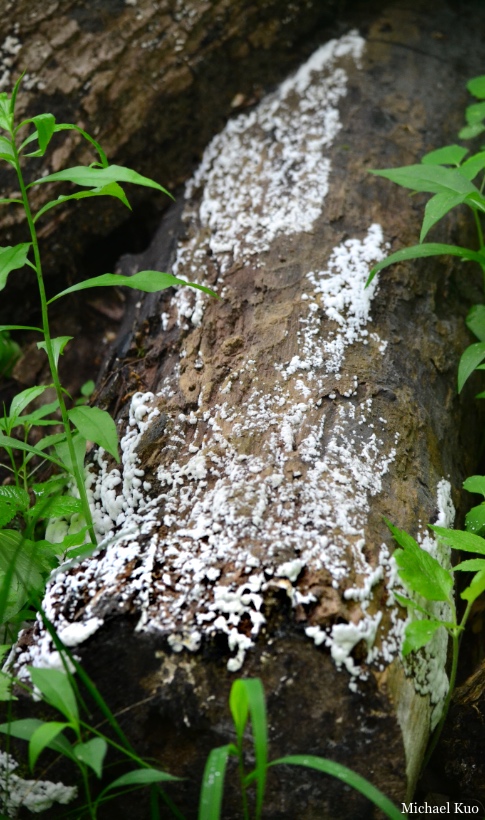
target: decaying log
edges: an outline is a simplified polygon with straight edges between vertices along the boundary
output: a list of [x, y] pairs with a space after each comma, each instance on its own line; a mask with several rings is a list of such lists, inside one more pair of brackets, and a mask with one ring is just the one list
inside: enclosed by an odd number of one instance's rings
[[[0, 1], [0, 91], [9, 91], [22, 71], [26, 71], [18, 101], [19, 115], [28, 116], [51, 111], [59, 122], [76, 122], [99, 140], [111, 162], [124, 165], [152, 177], [172, 191], [186, 179], [205, 146], [233, 111], [245, 108], [309, 54], [314, 29], [336, 30], [338, 0], [307, 0], [298, 4], [285, 0], [107, 0], [52, 0], [46, 3]], [[137, 239], [127, 210], [117, 202], [89, 200], [49, 211], [39, 224], [45, 272], [73, 279], [78, 271], [92, 275], [93, 266], [105, 264], [107, 251], [100, 241], [118, 229], [113, 241], [128, 241], [139, 249], [146, 247], [169, 198], [146, 189], [130, 186], [129, 197], [135, 213]], [[30, 160], [29, 173], [32, 180], [53, 171], [98, 159], [93, 150], [75, 131], [55, 136], [44, 159]], [[22, 209], [3, 208], [0, 217], [2, 245], [26, 240]], [[35, 208], [69, 189], [45, 184], [30, 191]], [[2, 163], [0, 178], [2, 195], [19, 187], [15, 175]], [[26, 300], [24, 280], [17, 276], [21, 320], [25, 320]], [[9, 299], [9, 321], [15, 300]]]
[[[166, 218], [150, 250], [142, 258], [124, 258], [123, 270], [172, 266], [176, 273], [214, 287], [223, 299], [215, 301], [185, 289], [172, 296], [138, 298], [100, 384], [97, 403], [116, 411], [124, 437], [122, 470], [100, 452], [92, 453], [89, 473], [98, 531], [108, 544], [97, 556], [53, 580], [45, 603], [48, 613], [116, 711], [145, 700], [120, 718], [141, 749], [171, 772], [191, 778], [171, 793], [190, 818], [195, 816], [200, 775], [209, 749], [232, 737], [226, 699], [232, 682], [239, 675], [262, 677], [267, 692], [272, 756], [309, 752], [338, 760], [360, 772], [398, 803], [412, 792], [431, 726], [436, 722], [446, 690], [446, 642], [441, 634], [404, 668], [398, 656], [405, 614], [396, 603], [392, 544], [382, 516], [419, 535], [430, 551], [438, 549], [424, 528], [428, 520], [452, 525], [454, 490], [472, 466], [463, 453], [472, 452], [476, 422], [455, 390], [456, 363], [467, 341], [463, 320], [473, 287], [473, 272], [443, 258], [393, 269], [365, 291], [369, 269], [389, 251], [416, 241], [423, 204], [366, 172], [371, 168], [402, 165], [451, 140], [462, 120], [464, 79], [480, 70], [470, 63], [478, 49], [478, 29], [446, 3], [438, 9], [416, 2], [391, 5], [370, 22], [367, 41], [356, 31], [324, 44], [299, 71], [251, 111], [235, 117], [209, 146], [182, 202]], [[272, 770], [265, 817], [358, 818], [376, 816], [363, 797], [313, 773]], [[59, 662], [40, 627], [31, 648], [19, 650], [17, 664]], [[237, 793], [229, 786], [223, 817], [239, 817]], [[450, 218], [440, 229], [440, 240], [456, 242], [458, 224]], [[127, 800], [124, 817], [142, 817]], [[467, 59], [465, 77], [455, 66]]]

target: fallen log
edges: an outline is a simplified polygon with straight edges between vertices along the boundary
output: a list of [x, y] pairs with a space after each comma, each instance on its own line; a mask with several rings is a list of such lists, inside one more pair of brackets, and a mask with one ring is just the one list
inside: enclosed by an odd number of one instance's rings
[[[474, 276], [446, 258], [398, 268], [364, 289], [370, 267], [391, 249], [416, 241], [421, 211], [407, 195], [368, 175], [368, 169], [404, 164], [441, 145], [460, 126], [463, 79], [450, 68], [450, 59], [473, 55], [478, 35], [450, 5], [433, 10], [417, 1], [405, 10], [395, 3], [371, 20], [367, 41], [356, 31], [326, 43], [290, 78], [252, 110], [233, 119], [209, 145], [178, 209], [169, 214], [147, 254], [122, 260], [123, 271], [171, 265], [176, 274], [217, 288], [221, 302], [183, 290], [170, 297], [152, 296], [135, 301], [99, 387], [97, 403], [115, 410], [123, 433], [121, 469], [101, 451], [93, 452], [88, 472], [97, 529], [107, 545], [98, 555], [53, 579], [44, 604], [63, 641], [74, 649], [115, 711], [135, 707], [120, 718], [143, 752], [172, 773], [192, 778], [170, 792], [189, 817], [195, 816], [201, 772], [209, 749], [232, 738], [226, 698], [236, 676], [261, 676], [267, 692], [272, 756], [312, 752], [351, 766], [399, 803], [412, 794], [431, 728], [436, 724], [447, 687], [446, 642], [440, 634], [406, 666], [398, 656], [405, 614], [391, 595], [396, 583], [391, 540], [382, 516], [419, 535], [429, 551], [438, 549], [425, 530], [426, 521], [452, 525], [456, 488], [470, 470], [477, 420], [455, 392], [456, 364], [467, 341], [463, 320], [471, 291], [462, 283]], [[265, 817], [361, 818], [375, 816], [362, 796], [314, 773], [300, 772], [290, 786], [287, 772], [274, 769], [269, 781]], [[29, 647], [19, 647], [17, 664], [55, 665], [60, 661], [40, 624]], [[239, 817], [237, 791], [229, 786], [224, 817]], [[122, 816], [142, 816], [140, 805], [125, 801]], [[443, 242], [458, 230], [452, 219], [440, 228]]]
[[[34, 5], [26, 0], [2, 3], [0, 47], [0, 92], [10, 92], [21, 73], [26, 71], [18, 101], [18, 113], [25, 118], [50, 111], [59, 123], [77, 123], [101, 142], [112, 164], [122, 164], [154, 178], [171, 191], [186, 180], [202, 150], [232, 112], [245, 108], [309, 54], [314, 29], [333, 30], [338, 18], [336, 0], [295, 4], [288, 0], [191, 2], [140, 0], [98, 0], [94, 5], [78, 0], [58, 0]], [[169, 199], [132, 186], [129, 198], [136, 216], [104, 199], [102, 203], [75, 203], [49, 211], [39, 224], [46, 274], [70, 280], [98, 265], [102, 274], [112, 264], [109, 243], [140, 250], [146, 247]], [[73, 165], [88, 164], [97, 159], [92, 147], [75, 131], [56, 134], [44, 158], [30, 161], [31, 180]], [[3, 208], [0, 214], [0, 229], [7, 245], [25, 240], [25, 225], [21, 209]], [[31, 299], [24, 278], [17, 276], [18, 297], [9, 301], [9, 321], [17, 302], [22, 325]], [[30, 191], [34, 209], [68, 190], [57, 185], [42, 185]], [[18, 188], [16, 176], [3, 162], [0, 174], [2, 197]]]

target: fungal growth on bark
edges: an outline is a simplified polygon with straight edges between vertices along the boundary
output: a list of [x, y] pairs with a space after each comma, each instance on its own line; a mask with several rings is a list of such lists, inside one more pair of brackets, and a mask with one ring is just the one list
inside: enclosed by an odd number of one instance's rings
[[[436, 80], [449, 70], [432, 58], [423, 65], [416, 54], [440, 46], [411, 24], [420, 13], [393, 7], [374, 21], [366, 37], [356, 29], [325, 43], [292, 75], [250, 110], [235, 115], [209, 144], [179, 203], [167, 216], [146, 253], [122, 258], [119, 268], [128, 275], [145, 268], [171, 269], [176, 276], [214, 288], [221, 300], [185, 289], [167, 296], [134, 297], [98, 388], [97, 403], [115, 411], [122, 435], [120, 467], [101, 449], [92, 451], [86, 473], [100, 545], [96, 553], [77, 566], [60, 569], [50, 583], [44, 605], [61, 638], [96, 674], [100, 689], [112, 686], [112, 669], [125, 659], [128, 669], [123, 693], [114, 685], [115, 708], [146, 698], [135, 714], [144, 750], [176, 775], [199, 770], [226, 723], [225, 702], [234, 675], [260, 675], [267, 689], [274, 755], [309, 751], [333, 758], [357, 769], [397, 802], [413, 788], [429, 733], [438, 720], [447, 688], [445, 635], [438, 632], [431, 644], [403, 665], [399, 655], [406, 614], [392, 594], [400, 590], [384, 515], [400, 527], [413, 529], [424, 548], [448, 564], [450, 559], [426, 531], [428, 521], [452, 527], [455, 513], [451, 487], [459, 485], [464, 468], [455, 443], [474, 431], [454, 393], [455, 368], [466, 336], [459, 314], [467, 309], [451, 263], [437, 260], [382, 275], [364, 288], [372, 266], [415, 232], [419, 219], [405, 193], [391, 191], [366, 173], [369, 168], [402, 164], [404, 154], [423, 152], [443, 126], [445, 108]], [[275, 773], [269, 785], [267, 816], [332, 817], [362, 816], [363, 798], [305, 772], [301, 777], [308, 790], [305, 807]], [[28, 664], [55, 666], [60, 660], [39, 620], [30, 643], [20, 642], [15, 663], [23, 676]], [[196, 806], [196, 784], [179, 790], [182, 804]], [[51, 538], [74, 526], [68, 519], [51, 522]], [[181, 751], [173, 772], [170, 745], [174, 732]], [[439, 24], [449, 32], [455, 23], [446, 9]], [[228, 795], [228, 811], [238, 804], [236, 796]], [[458, 308], [443, 313], [446, 298]], [[398, 45], [404, 29], [408, 48]], [[377, 36], [386, 24], [387, 39]]]

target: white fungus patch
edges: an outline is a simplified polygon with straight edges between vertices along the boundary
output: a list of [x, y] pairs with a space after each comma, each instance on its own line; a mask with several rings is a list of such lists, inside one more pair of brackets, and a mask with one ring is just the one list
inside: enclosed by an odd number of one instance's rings
[[10, 817], [17, 817], [19, 808], [25, 808], [34, 813], [39, 813], [48, 810], [54, 803], [67, 804], [77, 797], [77, 788], [49, 781], [32, 779], [27, 780], [14, 773], [19, 764], [7, 753], [0, 751], [0, 808]]
[[[372, 499], [383, 490], [383, 481], [396, 454], [390, 445], [386, 419], [376, 414], [373, 400], [358, 395], [359, 375], [345, 369], [348, 349], [372, 349], [372, 355], [384, 355], [387, 343], [369, 329], [371, 300], [378, 283], [363, 289], [372, 265], [386, 255], [381, 227], [374, 223], [363, 236], [352, 237], [334, 248], [318, 270], [302, 271], [304, 297], [296, 307], [300, 322], [290, 357], [274, 347], [273, 374], [265, 387], [258, 362], [243, 353], [209, 407], [200, 393], [198, 411], [171, 414], [169, 436], [153, 448], [159, 468], [155, 479], [145, 476], [136, 450], [144, 433], [180, 390], [177, 366], [158, 395], [136, 393], [132, 398], [128, 425], [121, 441], [122, 469], [111, 467], [102, 450], [97, 451], [87, 479], [102, 548], [73, 571], [58, 573], [51, 583], [44, 604], [48, 616], [71, 641], [71, 646], [88, 634], [79, 625], [101, 625], [105, 608], [137, 613], [139, 630], [159, 631], [174, 651], [196, 651], [207, 638], [222, 633], [227, 639], [230, 672], [240, 670], [246, 654], [266, 625], [265, 603], [271, 591], [284, 590], [295, 607], [306, 608], [307, 635], [318, 646], [326, 646], [337, 666], [350, 672], [352, 686], [366, 675], [369, 662], [382, 669], [399, 653], [404, 620], [389, 594], [384, 628], [375, 593], [379, 585], [391, 586], [397, 572], [385, 544], [374, 560], [366, 552], [366, 529]], [[207, 282], [208, 252], [222, 279], [232, 264], [264, 264], [264, 253], [279, 236], [311, 230], [323, 210], [331, 166], [325, 152], [340, 128], [337, 104], [346, 91], [346, 75], [338, 60], [343, 56], [359, 60], [364, 42], [355, 32], [318, 50], [303, 68], [249, 114], [233, 119], [207, 149], [200, 167], [187, 189], [188, 200], [183, 218], [200, 227], [200, 233], [179, 243], [175, 273], [180, 277]], [[180, 289], [161, 319], [165, 329], [178, 317], [187, 328], [202, 321], [205, 296]], [[329, 618], [312, 618], [322, 578], [349, 613], [348, 623], [329, 624]], [[51, 665], [52, 647], [40, 624], [35, 645], [17, 658], [21, 664]], [[354, 660], [356, 645], [365, 646], [364, 661]], [[204, 369], [204, 358], [198, 354], [195, 371]]]
[[11, 70], [17, 54], [21, 48], [21, 44], [15, 33], [7, 35], [0, 47], [0, 91], [9, 91], [12, 84]]
[[[183, 278], [199, 277], [208, 255], [215, 257], [222, 275], [235, 262], [263, 264], [261, 257], [276, 237], [310, 231], [322, 211], [329, 184], [331, 165], [327, 152], [341, 128], [338, 104], [347, 92], [347, 74], [339, 63], [344, 58], [352, 58], [358, 65], [366, 43], [355, 31], [337, 40], [332, 40], [318, 49], [302, 67], [273, 93], [265, 97], [255, 110], [231, 119], [222, 132], [213, 139], [204, 153], [201, 164], [186, 188], [186, 196], [189, 200], [202, 188], [202, 196], [196, 207], [196, 217], [207, 237], [202, 245], [199, 236], [179, 246], [173, 273]], [[187, 319], [194, 325], [200, 325], [207, 297], [181, 288], [176, 297], [179, 322], [187, 327]], [[189, 203], [185, 217], [189, 221], [194, 215]], [[258, 185], [258, 179], [265, 180], [265, 185]]]

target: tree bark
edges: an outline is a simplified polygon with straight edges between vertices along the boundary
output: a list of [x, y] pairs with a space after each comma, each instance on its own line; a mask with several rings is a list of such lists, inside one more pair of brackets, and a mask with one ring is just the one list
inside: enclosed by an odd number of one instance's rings
[[[427, 151], [453, 141], [463, 117], [465, 80], [478, 73], [479, 26], [469, 26], [468, 13], [484, 22], [480, 5], [432, 7], [418, 0], [404, 8], [396, 2], [368, 17], [365, 39], [357, 31], [327, 43], [297, 73], [251, 111], [232, 119], [207, 149], [183, 200], [166, 216], [151, 248], [141, 257], [124, 257], [121, 267], [128, 274], [143, 268], [165, 268], [218, 289], [221, 301], [183, 290], [172, 296], [136, 296], [99, 386], [97, 403], [114, 411], [124, 432], [122, 471], [101, 452], [92, 453], [90, 470], [98, 531], [107, 541], [105, 551], [52, 581], [46, 600], [47, 613], [117, 711], [147, 700], [122, 718], [142, 750], [171, 772], [191, 779], [170, 792], [189, 817], [195, 817], [201, 772], [209, 750], [232, 739], [227, 700], [231, 682], [240, 675], [261, 677], [267, 691], [272, 759], [290, 753], [315, 753], [355, 768], [398, 803], [412, 794], [431, 727], [437, 721], [446, 689], [446, 643], [440, 636], [406, 666], [398, 656], [405, 614], [394, 600], [393, 546], [382, 516], [420, 536], [439, 555], [424, 526], [430, 520], [451, 526], [458, 487], [471, 468], [478, 421], [467, 397], [456, 397], [456, 365], [467, 340], [463, 319], [471, 299], [476, 299], [474, 273], [445, 258], [401, 266], [382, 274], [377, 288], [363, 289], [370, 267], [389, 251], [417, 241], [424, 202], [368, 174], [369, 169], [414, 163]], [[264, 817], [360, 818], [377, 816], [361, 796], [312, 772], [272, 769]], [[30, 649], [21, 648], [17, 663], [55, 664], [55, 653], [39, 627]], [[465, 245], [466, 221], [451, 217], [436, 231], [438, 240]], [[239, 817], [238, 796], [230, 782], [223, 817]], [[128, 800], [115, 816], [142, 817]]]
[[[77, 123], [100, 141], [112, 163], [122, 164], [154, 178], [172, 191], [186, 179], [209, 139], [221, 128], [228, 115], [251, 104], [310, 51], [315, 29], [331, 30], [337, 25], [338, 0], [297, 4], [284, 0], [225, 0], [182, 2], [174, 0], [100, 0], [94, 3], [77, 0], [52, 0], [48, 3], [1, 0], [0, 91], [9, 91], [22, 71], [26, 71], [18, 101], [19, 113], [25, 117], [51, 111], [59, 122]], [[87, 275], [105, 272], [115, 260], [108, 241], [140, 250], [147, 246], [168, 199], [164, 195], [130, 185], [129, 197], [136, 216], [131, 220], [121, 203], [85, 201], [49, 211], [39, 224], [46, 272], [72, 280], [76, 272]], [[31, 160], [29, 173], [31, 180], [63, 168], [97, 160], [91, 147], [75, 132], [56, 135], [44, 159]], [[20, 209], [2, 208], [0, 227], [6, 245], [21, 241], [25, 230]], [[55, 185], [38, 186], [30, 191], [35, 208], [68, 189]], [[16, 276], [17, 299], [10, 298], [9, 320], [14, 302], [18, 301], [23, 320], [29, 300], [24, 278]], [[16, 190], [17, 180], [2, 164], [0, 183], [2, 192]]]

